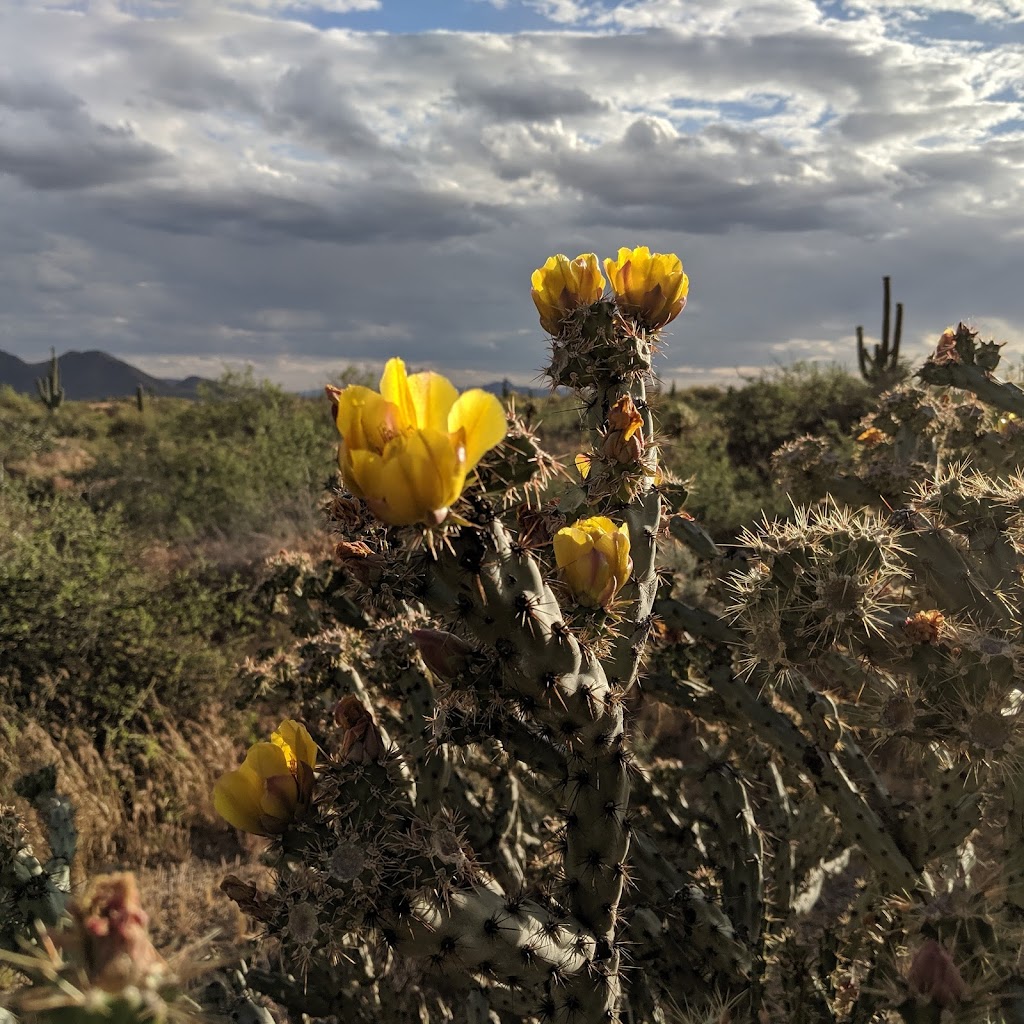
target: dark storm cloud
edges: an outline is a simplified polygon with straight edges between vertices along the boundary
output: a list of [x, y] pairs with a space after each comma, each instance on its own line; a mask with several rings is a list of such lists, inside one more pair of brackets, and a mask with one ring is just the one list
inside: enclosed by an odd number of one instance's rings
[[477, 77], [456, 80], [454, 93], [456, 101], [461, 105], [477, 108], [490, 118], [503, 121], [548, 122], [559, 118], [598, 113], [608, 109], [608, 102], [596, 99], [580, 87], [560, 85], [547, 81], [512, 80], [496, 83]]
[[963, 44], [907, 40], [878, 19], [827, 23], [806, 0], [755, 4], [692, 3], [693, 18], [673, 20], [678, 2], [631, 3], [652, 28], [525, 34], [365, 34], [235, 13], [218, 3], [185, 4], [182, 17], [145, 18], [111, 3], [82, 15], [45, 14], [26, 4], [0, 26], [0, 209], [0, 347], [27, 355], [73, 345], [153, 358], [175, 354], [252, 360], [276, 374], [320, 374], [349, 360], [380, 361], [388, 354], [462, 373], [531, 377], [545, 346], [529, 297], [529, 272], [554, 251], [614, 253], [624, 243], [680, 252], [692, 279], [691, 301], [666, 352], [664, 366], [747, 366], [801, 352], [843, 354], [857, 322], [873, 323], [881, 270], [892, 273], [912, 331], [941, 330], [970, 291], [972, 308], [1003, 324], [1024, 323], [1024, 299], [1011, 279], [1024, 222], [1024, 140], [1013, 126], [1021, 105], [992, 98], [1018, 95], [1019, 60], [1006, 48], [985, 61]]
[[41, 190], [71, 190], [136, 181], [156, 173], [169, 159], [169, 155], [158, 148], [137, 138], [130, 126], [112, 126], [94, 123], [83, 116], [52, 118], [50, 126], [53, 131], [38, 139], [0, 135], [0, 174], [12, 175], [28, 187]]
[[383, 184], [341, 189], [333, 195], [306, 198], [244, 189], [203, 191], [199, 189], [150, 189], [135, 195], [107, 198], [100, 204], [104, 212], [135, 225], [166, 233], [229, 237], [239, 244], [279, 244], [293, 240], [349, 245], [386, 241], [390, 242], [429, 241], [477, 234], [493, 228], [505, 218], [499, 208], [454, 195], [434, 193], [410, 183], [405, 187]]

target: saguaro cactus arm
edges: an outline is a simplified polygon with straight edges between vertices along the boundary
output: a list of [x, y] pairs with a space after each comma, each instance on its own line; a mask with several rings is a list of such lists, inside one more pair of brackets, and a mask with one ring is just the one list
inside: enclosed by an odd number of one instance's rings
[[65, 394], [60, 379], [58, 360], [55, 349], [51, 349], [51, 357], [50, 368], [47, 376], [36, 379], [36, 384], [40, 399], [52, 413], [63, 403]]

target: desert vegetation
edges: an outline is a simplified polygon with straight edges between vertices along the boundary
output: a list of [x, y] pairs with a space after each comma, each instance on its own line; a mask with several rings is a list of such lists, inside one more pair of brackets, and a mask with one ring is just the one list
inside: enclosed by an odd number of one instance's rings
[[0, 952], [0, 1003], [22, 1020], [181, 1019], [515, 1022], [1018, 1022], [1024, 1020], [1021, 689], [1020, 603], [1024, 392], [999, 377], [1000, 349], [965, 326], [936, 331], [936, 351], [911, 377], [886, 353], [884, 382], [814, 365], [778, 368], [725, 389], [667, 387], [655, 374], [660, 349], [685, 342], [687, 281], [679, 258], [636, 248], [601, 263], [594, 254], [552, 257], [533, 274], [532, 297], [550, 342], [551, 397], [491, 396], [391, 359], [379, 381], [348, 377], [321, 399], [298, 398], [247, 377], [227, 377], [194, 402], [157, 398], [79, 404], [0, 392]]

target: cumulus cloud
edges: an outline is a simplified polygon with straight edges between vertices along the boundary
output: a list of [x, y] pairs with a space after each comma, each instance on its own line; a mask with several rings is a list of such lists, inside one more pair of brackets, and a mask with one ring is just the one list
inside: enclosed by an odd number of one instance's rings
[[373, 366], [392, 353], [470, 381], [508, 377], [526, 382], [543, 362], [544, 342], [528, 296], [528, 274], [553, 251], [613, 253], [623, 243], [680, 252], [692, 280], [691, 301], [663, 358], [662, 373], [707, 376], [784, 359], [852, 357], [853, 326], [873, 322], [886, 272], [907, 308], [907, 333], [926, 337], [968, 311], [1012, 336], [1024, 335], [1024, 299], [1015, 279], [1024, 220], [1024, 131], [1020, 43], [1002, 29], [1024, 14], [1024, 5], [1006, 2], [894, 4], [800, 0], [519, 0], [549, 20], [546, 31], [499, 33], [356, 31], [342, 15], [376, 9], [374, 0], [104, 3], [11, 3], [0, 18], [0, 178], [6, 228], [0, 240], [0, 348], [34, 359], [50, 347], [100, 347], [152, 367], [247, 362], [296, 386], [315, 386], [317, 375], [350, 361]]

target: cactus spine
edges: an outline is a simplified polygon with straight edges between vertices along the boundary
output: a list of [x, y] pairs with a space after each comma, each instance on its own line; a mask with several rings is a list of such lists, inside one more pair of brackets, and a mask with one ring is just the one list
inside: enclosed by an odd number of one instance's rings
[[55, 350], [51, 347], [51, 358], [49, 371], [47, 376], [36, 379], [37, 390], [41, 400], [51, 412], [55, 412], [64, 400], [65, 392], [61, 385], [58, 361]]
[[883, 307], [881, 340], [870, 354], [864, 342], [864, 328], [860, 325], [856, 327], [858, 360], [860, 372], [865, 381], [880, 391], [887, 389], [898, 381], [900, 373], [899, 353], [901, 341], [903, 320], [903, 303], [897, 303], [895, 321], [890, 340], [891, 286], [890, 276], [883, 276]]

